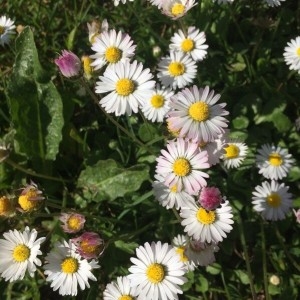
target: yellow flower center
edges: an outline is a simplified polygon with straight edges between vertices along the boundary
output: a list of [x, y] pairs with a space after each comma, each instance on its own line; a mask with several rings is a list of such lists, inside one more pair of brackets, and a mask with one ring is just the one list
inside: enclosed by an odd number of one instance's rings
[[83, 64], [83, 69], [85, 74], [87, 78], [90, 78], [93, 71], [93, 68], [91, 66], [92, 59], [88, 56], [83, 56], [81, 59], [81, 60]]
[[114, 63], [118, 62], [121, 59], [122, 55], [122, 50], [116, 47], [108, 47], [105, 52], [105, 56], [106, 60], [110, 63]]
[[168, 69], [171, 76], [175, 77], [184, 74], [185, 70], [185, 65], [180, 62], [171, 62], [169, 65]]
[[298, 47], [296, 51], [296, 53], [300, 58], [300, 47]]
[[193, 50], [194, 48], [194, 41], [192, 39], [186, 38], [188, 39], [183, 40], [181, 44], [181, 47], [182, 51], [187, 52], [189, 52]]
[[25, 195], [21, 195], [18, 199], [18, 202], [21, 207], [24, 211], [31, 211], [33, 210], [40, 205], [40, 201], [36, 200], [31, 200], [29, 199], [34, 198], [38, 196], [38, 195], [35, 189], [30, 189]]
[[133, 300], [134, 298], [128, 295], [122, 295], [122, 296], [117, 299], [119, 300]]
[[11, 204], [9, 200], [6, 196], [4, 196], [0, 198], [0, 215], [4, 215], [11, 210]]
[[214, 223], [216, 216], [214, 211], [207, 211], [203, 208], [199, 208], [199, 209], [196, 216], [198, 221], [203, 224], [208, 225]]
[[80, 217], [79, 217], [76, 215], [71, 215], [67, 221], [67, 225], [69, 229], [75, 231], [80, 230], [81, 224], [82, 223]]
[[99, 254], [100, 250], [100, 249], [99, 245], [91, 245], [88, 240], [82, 240], [80, 244], [80, 246], [83, 252], [87, 253], [88, 254]]
[[191, 171], [191, 167], [190, 163], [187, 159], [183, 158], [177, 158], [173, 164], [173, 171], [175, 174], [175, 175], [183, 177], [184, 176], [188, 175]]
[[184, 13], [185, 7], [183, 4], [179, 3], [175, 3], [172, 7], [171, 9], [171, 13], [175, 16], [177, 16]]
[[79, 267], [78, 260], [72, 257], [66, 257], [61, 264], [61, 268], [62, 272], [70, 274], [76, 273]]
[[163, 265], [156, 263], [152, 263], [148, 268], [146, 272], [147, 277], [150, 282], [156, 284], [161, 282], [165, 277], [165, 271]]
[[272, 207], [275, 208], [279, 207], [281, 204], [281, 198], [279, 194], [275, 193], [271, 193], [268, 197], [267, 195], [267, 204]]
[[135, 85], [133, 81], [129, 79], [125, 78], [118, 80], [116, 84], [116, 91], [118, 94], [119, 95], [123, 96], [127, 96], [131, 94], [135, 89]]
[[1, 26], [0, 27], [0, 35], [1, 35], [5, 32], [5, 28]]
[[27, 260], [29, 258], [30, 254], [30, 250], [27, 246], [23, 244], [19, 244], [14, 248], [12, 256], [16, 262], [23, 262]]
[[151, 100], [150, 100], [153, 107], [155, 108], [159, 108], [163, 106], [164, 105], [164, 101], [165, 101], [163, 96], [161, 95], [157, 95], [159, 94], [152, 96]]
[[203, 101], [198, 101], [200, 102], [193, 103], [189, 108], [188, 112], [192, 119], [199, 122], [206, 121], [209, 117], [209, 105]]
[[230, 145], [226, 147], [223, 149], [227, 152], [226, 153], [225, 155], [227, 159], [233, 159], [238, 157], [239, 155], [239, 151], [240, 153], [239, 147], [237, 147], [237, 146], [233, 144], [228, 144]]
[[171, 187], [170, 190], [172, 193], [177, 193], [177, 186], [175, 185]]
[[269, 156], [269, 162], [271, 165], [276, 167], [281, 165], [283, 161], [281, 155], [277, 153], [271, 153]]
[[188, 258], [185, 254], [185, 247], [183, 246], [179, 246], [181, 247], [177, 247], [176, 252], [177, 253], [179, 254], [180, 258], [181, 261], [183, 262], [187, 262], [188, 260]]

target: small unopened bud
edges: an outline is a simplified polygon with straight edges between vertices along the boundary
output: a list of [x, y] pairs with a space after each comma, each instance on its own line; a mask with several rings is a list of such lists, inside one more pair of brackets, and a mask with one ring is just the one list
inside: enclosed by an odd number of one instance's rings
[[271, 284], [276, 286], [280, 284], [280, 278], [276, 275], [272, 275], [269, 280], [269, 281]]
[[74, 76], [78, 76], [81, 70], [81, 62], [80, 60], [73, 52], [65, 50], [62, 50], [62, 55], [61, 55], [54, 61], [55, 63], [59, 68], [63, 76], [69, 78]]

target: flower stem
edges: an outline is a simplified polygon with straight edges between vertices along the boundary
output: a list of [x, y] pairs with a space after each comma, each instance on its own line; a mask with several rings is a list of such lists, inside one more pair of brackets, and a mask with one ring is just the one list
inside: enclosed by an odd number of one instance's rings
[[271, 300], [268, 290], [268, 282], [267, 269], [266, 252], [266, 241], [264, 227], [263, 221], [261, 219], [261, 227], [262, 245], [262, 255], [263, 273], [263, 279], [264, 283], [265, 295], [266, 300]]

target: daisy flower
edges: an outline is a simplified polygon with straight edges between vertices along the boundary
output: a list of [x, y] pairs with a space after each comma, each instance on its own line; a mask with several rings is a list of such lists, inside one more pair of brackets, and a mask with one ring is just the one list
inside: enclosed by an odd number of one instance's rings
[[195, 62], [188, 55], [181, 52], [171, 51], [169, 56], [162, 58], [158, 65], [158, 72], [157, 76], [161, 82], [165, 87], [170, 87], [174, 89], [178, 88], [182, 88], [187, 85], [191, 83], [196, 76], [197, 71], [197, 67]]
[[272, 179], [271, 183], [264, 181], [261, 186], [256, 186], [253, 193], [252, 202], [254, 210], [261, 214], [263, 218], [267, 220], [271, 220], [275, 221], [284, 219], [287, 212], [291, 209], [293, 200], [291, 199], [292, 195], [288, 191], [289, 187], [282, 183], [280, 184]]
[[166, 15], [172, 19], [175, 20], [185, 15], [193, 6], [197, 5], [197, 3], [193, 0], [164, 0], [161, 5], [162, 13]]
[[40, 246], [43, 241], [44, 243], [45, 237], [37, 239], [37, 231], [34, 229], [30, 230], [27, 226], [23, 232], [17, 231], [15, 228], [13, 231], [11, 230], [3, 234], [4, 239], [0, 239], [0, 269], [1, 277], [8, 281], [12, 282], [24, 278], [26, 272], [27, 270], [29, 274], [32, 278], [36, 270], [36, 266], [41, 266], [41, 261], [36, 256], [43, 254], [40, 250]]
[[141, 109], [143, 113], [146, 118], [147, 119], [153, 122], [163, 122], [164, 118], [169, 111], [170, 109], [169, 105], [170, 99], [174, 94], [174, 92], [169, 89], [161, 88], [158, 85], [155, 90], [154, 89], [150, 98], [145, 101], [141, 108]]
[[167, 145], [167, 150], [161, 150], [162, 155], [157, 158], [156, 174], [162, 175], [165, 184], [170, 187], [176, 186], [178, 190], [185, 189], [190, 194], [197, 193], [201, 188], [207, 184], [205, 178], [209, 178], [208, 174], [201, 171], [201, 169], [209, 168], [207, 153], [206, 151], [201, 151], [196, 143], [190, 142], [181, 138], [180, 138], [175, 141], [170, 141]]
[[186, 202], [194, 202], [194, 198], [192, 196], [182, 189], [179, 189], [176, 184], [170, 187], [166, 186], [164, 182], [164, 178], [158, 175], [155, 177], [160, 180], [158, 180], [154, 181], [152, 185], [153, 187], [153, 191], [155, 198], [159, 203], [159, 204], [168, 209], [175, 207], [177, 210], [184, 206], [185, 206]]
[[90, 56], [94, 61], [90, 64], [96, 70], [101, 68], [107, 64], [114, 64], [120, 61], [124, 61], [131, 58], [134, 55], [136, 47], [128, 34], [123, 34], [120, 30], [118, 33], [114, 29], [102, 32], [100, 36], [96, 37], [95, 41], [92, 46], [91, 49], [97, 53]]
[[54, 248], [46, 257], [47, 264], [44, 267], [45, 271], [44, 272], [47, 277], [46, 280], [51, 282], [51, 286], [54, 291], [58, 290], [59, 294], [63, 296], [68, 295], [76, 296], [78, 288], [77, 289], [78, 284], [83, 291], [86, 287], [90, 287], [88, 280], [90, 279], [96, 281], [96, 277], [92, 274], [91, 270], [100, 267], [95, 260], [89, 262], [81, 257], [77, 252], [77, 248], [75, 244], [70, 241], [68, 242], [64, 241], [61, 243], [56, 243]]
[[199, 61], [203, 60], [207, 53], [206, 49], [208, 48], [208, 45], [204, 44], [206, 40], [205, 34], [204, 32], [200, 32], [196, 27], [188, 27], [186, 35], [181, 29], [171, 38], [170, 50], [179, 51], [187, 54], [191, 56], [194, 61]]
[[220, 205], [222, 206], [213, 211], [206, 211], [203, 207], [199, 207], [196, 203], [188, 204], [187, 206], [181, 209], [180, 215], [183, 219], [181, 223], [184, 227], [184, 231], [191, 237], [196, 240], [203, 243], [205, 242], [209, 243], [213, 242], [216, 243], [220, 242], [227, 236], [226, 233], [229, 233], [232, 229], [233, 219], [232, 209], [228, 201], [226, 201]]
[[246, 158], [248, 150], [248, 146], [244, 143], [239, 142], [229, 141], [226, 145], [225, 149], [224, 147], [225, 152], [221, 158], [222, 158], [224, 162], [224, 166], [229, 169], [230, 168], [238, 168], [244, 160]]
[[225, 103], [215, 104], [220, 98], [220, 94], [214, 94], [213, 90], [209, 91], [209, 87], [207, 86], [203, 89], [194, 85], [193, 87], [184, 89], [178, 93], [178, 94], [171, 98], [170, 108], [172, 109], [167, 120], [175, 130], [180, 130], [179, 136], [194, 140], [196, 142], [211, 142], [221, 134], [224, 133], [224, 127], [227, 127], [227, 120], [223, 117], [229, 114], [224, 108], [226, 105]]
[[135, 299], [134, 294], [135, 296], [135, 288], [134, 288], [130, 286], [130, 282], [127, 276], [121, 276], [116, 278], [118, 279], [114, 282], [107, 284], [106, 288], [104, 291], [103, 296], [103, 300], [133, 300]]
[[268, 5], [273, 7], [275, 6], [279, 6], [282, 4], [280, 3], [286, 0], [264, 0]]
[[139, 105], [143, 105], [147, 99], [151, 97], [155, 85], [155, 81], [151, 80], [153, 76], [148, 68], [143, 70], [143, 64], [136, 61], [131, 62], [127, 61], [109, 65], [106, 69], [103, 75], [99, 77], [100, 81], [97, 81], [95, 91], [100, 94], [109, 92], [109, 94], [103, 97], [100, 101], [100, 105], [109, 113], [115, 113], [116, 117], [124, 114], [131, 115], [132, 111], [137, 114]]
[[64, 50], [62, 50], [62, 54], [56, 59], [54, 61], [55, 63], [59, 68], [62, 75], [68, 78], [72, 77], [77, 76], [79, 75], [82, 68], [81, 61], [77, 55], [70, 51]]
[[98, 38], [101, 34], [101, 32], [108, 31], [109, 27], [109, 25], [106, 18], [102, 22], [101, 27], [100, 24], [97, 20], [93, 20], [91, 23], [87, 23], [88, 30], [89, 34], [88, 35], [89, 41], [92, 45], [95, 41], [97, 36]]
[[12, 34], [15, 34], [14, 28], [15, 29], [14, 21], [13, 21], [5, 16], [1, 16], [0, 19], [0, 43], [3, 47], [6, 44], [8, 44], [10, 40]]
[[265, 178], [277, 180], [286, 177], [294, 162], [293, 158], [291, 156], [286, 149], [284, 149], [278, 146], [276, 148], [274, 145], [264, 144], [260, 150], [259, 148], [256, 158], [256, 164], [259, 169], [259, 174], [262, 174]]
[[[118, 6], [120, 2], [124, 4], [126, 3], [126, 0], [113, 0], [115, 6]], [[127, 0], [131, 2], [134, 0]]]
[[284, 49], [284, 59], [287, 65], [289, 65], [289, 69], [298, 71], [300, 74], [300, 36], [299, 36], [294, 39], [291, 40]]
[[130, 259], [133, 264], [129, 269], [130, 274], [128, 276], [131, 286], [136, 288], [137, 300], [155, 300], [159, 299], [170, 300], [178, 300], [178, 295], [183, 293], [179, 285], [183, 285], [187, 281], [184, 276], [186, 271], [185, 264], [181, 261], [174, 248], [170, 245], [166, 243], [162, 244], [160, 241], [156, 243], [152, 241], [151, 246], [148, 242], [136, 249], [136, 254], [137, 258], [134, 257]]
[[59, 218], [59, 220], [63, 223], [61, 226], [64, 232], [71, 233], [76, 233], [83, 229], [85, 221], [86, 221], [84, 216], [80, 214], [76, 213], [61, 213], [61, 215]]
[[14, 207], [12, 202], [7, 196], [4, 196], [0, 197], [0, 216], [2, 217], [6, 217], [11, 215], [14, 211]]

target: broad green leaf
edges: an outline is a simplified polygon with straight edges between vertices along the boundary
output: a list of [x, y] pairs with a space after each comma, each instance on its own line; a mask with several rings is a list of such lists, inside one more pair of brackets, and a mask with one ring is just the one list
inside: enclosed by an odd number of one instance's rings
[[207, 272], [213, 275], [216, 275], [220, 273], [222, 269], [221, 265], [216, 263], [214, 263], [212, 264], [207, 266], [206, 269]]
[[84, 170], [82, 171], [78, 180], [78, 188], [83, 189], [83, 196], [88, 201], [92, 201], [113, 200], [119, 197], [122, 197], [126, 194], [138, 190], [142, 183], [149, 178], [149, 168], [145, 165], [137, 165], [126, 169], [120, 168], [113, 159], [98, 161], [94, 166], [89, 166]]
[[12, 74], [9, 79], [7, 93], [8, 103], [13, 125], [16, 131], [15, 138], [17, 143], [16, 152], [25, 154], [29, 157], [39, 158], [43, 160], [54, 160], [59, 150], [59, 144], [62, 138], [63, 116], [63, 110], [61, 98], [56, 88], [48, 75], [42, 68], [39, 61], [32, 31], [29, 27], [26, 27], [19, 36], [16, 41], [16, 59], [14, 65]]
[[236, 276], [242, 283], [246, 285], [249, 284], [250, 280], [249, 282], [249, 277], [247, 273], [245, 271], [241, 270], [236, 270], [234, 271]]
[[200, 275], [196, 277], [195, 284], [196, 284], [196, 288], [195, 288], [197, 292], [201, 292], [203, 293], [207, 292], [209, 288], [209, 284], [207, 279], [201, 274]]
[[140, 139], [144, 142], [148, 142], [155, 138], [156, 137], [160, 136], [161, 134], [158, 130], [157, 126], [154, 126], [148, 123], [144, 123], [139, 127], [138, 134]]
[[241, 117], [236, 117], [236, 118], [232, 120], [232, 123], [235, 129], [244, 129], [248, 127], [249, 123], [249, 122], [248, 118], [244, 116], [239, 116]]

